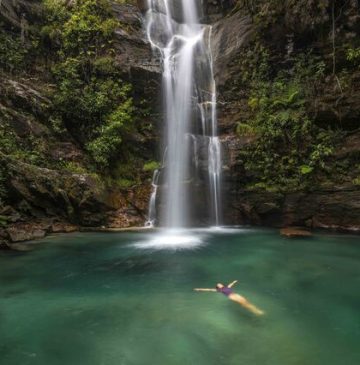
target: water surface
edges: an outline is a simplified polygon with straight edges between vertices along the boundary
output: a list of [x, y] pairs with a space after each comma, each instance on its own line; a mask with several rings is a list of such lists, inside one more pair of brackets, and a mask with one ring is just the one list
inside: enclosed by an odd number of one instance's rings
[[[311, 238], [292, 240], [279, 237], [277, 232], [269, 230], [189, 231], [196, 239], [183, 250], [180, 245], [164, 250], [164, 242], [157, 248], [154, 233], [74, 234], [48, 238], [33, 251], [24, 253], [0, 252], [0, 364], [5, 365], [33, 364], [40, 365], [150, 365], [201, 364], [248, 365], [356, 365], [360, 363], [360, 295], [360, 255], [359, 236], [317, 235]], [[257, 318], [219, 293], [193, 293], [193, 287], [211, 287], [218, 281], [226, 283], [239, 279], [236, 290], [266, 312], [266, 316]]]

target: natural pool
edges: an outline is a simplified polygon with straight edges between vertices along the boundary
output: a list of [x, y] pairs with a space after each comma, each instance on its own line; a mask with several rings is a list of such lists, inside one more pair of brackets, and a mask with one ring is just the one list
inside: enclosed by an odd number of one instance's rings
[[[211, 230], [188, 232], [194, 240], [189, 240], [187, 249], [166, 249], [165, 241], [157, 248], [154, 233], [78, 234], [49, 237], [33, 251], [24, 253], [0, 252], [0, 365], [148, 365], [182, 365], [186, 364], [203, 365], [360, 365], [360, 236], [331, 235], [321, 234], [311, 238], [291, 240], [280, 237], [275, 230]], [[265, 317], [257, 318], [220, 294], [192, 292], [193, 287], [210, 287], [219, 281], [227, 283], [238, 278], [237, 290], [266, 312]]]

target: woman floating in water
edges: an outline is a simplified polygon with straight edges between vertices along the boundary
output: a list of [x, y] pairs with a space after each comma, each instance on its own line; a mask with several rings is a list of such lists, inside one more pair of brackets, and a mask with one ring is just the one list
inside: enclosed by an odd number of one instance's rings
[[193, 289], [196, 291], [211, 292], [217, 292], [222, 293], [226, 296], [231, 300], [238, 303], [248, 310], [257, 315], [262, 315], [265, 313], [249, 302], [248, 303], [247, 299], [242, 296], [238, 294], [233, 292], [232, 288], [237, 282], [237, 280], [233, 281], [233, 282], [226, 286], [220, 283], [216, 284], [216, 289], [198, 288]]

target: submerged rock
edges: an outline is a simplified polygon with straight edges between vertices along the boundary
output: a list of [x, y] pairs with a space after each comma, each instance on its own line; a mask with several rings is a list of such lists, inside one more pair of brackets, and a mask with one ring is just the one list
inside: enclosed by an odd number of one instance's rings
[[25, 252], [31, 251], [35, 249], [35, 245], [27, 243], [17, 243], [9, 245], [9, 248], [14, 251]]
[[280, 230], [280, 234], [283, 236], [290, 238], [303, 237], [308, 237], [312, 236], [312, 233], [309, 231], [305, 229], [297, 227], [288, 227]]

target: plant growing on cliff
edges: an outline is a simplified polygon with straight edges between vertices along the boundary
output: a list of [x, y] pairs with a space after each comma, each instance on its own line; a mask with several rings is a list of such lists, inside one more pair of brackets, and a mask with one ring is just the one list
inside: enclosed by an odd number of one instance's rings
[[0, 168], [0, 207], [2, 206], [6, 197], [7, 193], [6, 182], [6, 178], [4, 169], [1, 165]]
[[20, 37], [8, 32], [2, 31], [0, 23], [0, 69], [11, 73], [20, 70], [24, 67], [25, 63], [25, 57], [27, 52], [23, 45], [21, 44]]
[[144, 172], [149, 172], [153, 173], [153, 172], [161, 167], [161, 164], [159, 162], [155, 161], [149, 161], [144, 164], [143, 169]]
[[113, 158], [115, 158], [123, 142], [123, 135], [130, 132], [132, 125], [132, 114], [133, 108], [131, 99], [129, 99], [123, 103], [113, 112], [109, 116], [102, 126], [97, 130], [98, 136], [87, 145], [87, 147], [93, 158], [98, 164], [104, 168], [109, 166]]
[[87, 148], [96, 163], [103, 169], [109, 166], [113, 157], [119, 155], [120, 147], [124, 145], [123, 136], [132, 128], [133, 108], [131, 96], [131, 86], [121, 81], [121, 74], [116, 65], [113, 46], [114, 34], [116, 28], [119, 24], [112, 14], [110, 0], [79, 0], [71, 3], [64, 1], [46, 0], [49, 13], [48, 23], [43, 29], [43, 36], [51, 41], [56, 52], [56, 59], [52, 68], [52, 72], [57, 84], [57, 91], [54, 98], [58, 116], [81, 144]]
[[285, 73], [280, 73], [274, 81], [253, 82], [252, 94], [249, 99], [249, 105], [253, 112], [253, 118], [246, 123], [248, 127], [257, 137], [253, 143], [246, 147], [243, 153], [245, 161], [245, 168], [253, 173], [262, 182], [269, 186], [275, 185], [281, 188], [295, 189], [311, 178], [318, 169], [325, 167], [325, 160], [332, 152], [331, 139], [327, 133], [323, 133], [314, 124], [307, 114], [305, 94], [301, 82], [290, 78]]
[[356, 66], [360, 66], [360, 47], [358, 48], [351, 48], [351, 47], [347, 49], [346, 53], [346, 57], [348, 61], [349, 61]]

